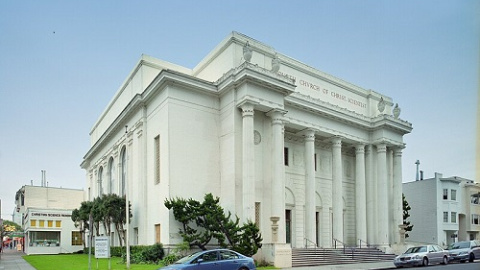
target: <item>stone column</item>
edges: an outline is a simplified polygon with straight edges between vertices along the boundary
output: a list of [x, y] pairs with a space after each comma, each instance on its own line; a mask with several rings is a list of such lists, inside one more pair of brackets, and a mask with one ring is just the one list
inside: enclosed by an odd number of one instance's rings
[[378, 198], [377, 202], [378, 212], [378, 244], [381, 246], [388, 246], [389, 242], [388, 243], [389, 225], [389, 219], [388, 221], [389, 214], [388, 207], [389, 203], [388, 198], [388, 187], [387, 164], [387, 148], [385, 143], [377, 144], [377, 185], [378, 189], [377, 192]]
[[272, 145], [272, 153], [273, 157], [272, 166], [272, 176], [273, 174], [272, 184], [271, 203], [272, 207], [271, 211], [272, 215], [271, 220], [275, 220], [279, 223], [276, 226], [276, 243], [286, 243], [285, 212], [285, 167], [283, 157], [284, 146], [283, 123], [283, 115], [287, 112], [280, 110], [272, 110], [266, 114], [271, 118], [272, 124], [272, 136], [273, 140]]
[[242, 195], [243, 193], [242, 208], [243, 211], [241, 220], [245, 223], [249, 220], [254, 222], [255, 218], [255, 184], [254, 173], [255, 169], [254, 158], [254, 105], [247, 103], [241, 106], [243, 119], [242, 163]]
[[[341, 145], [342, 145], [341, 138], [335, 136], [332, 140], [332, 147], [333, 165], [332, 176], [333, 180], [332, 187], [333, 228], [333, 238], [342, 242], [344, 242], [343, 231], [343, 170], [342, 166]], [[338, 248], [339, 243], [337, 243]]]
[[377, 212], [376, 207], [377, 195], [376, 191], [377, 189], [375, 179], [376, 174], [373, 170], [373, 154], [372, 145], [367, 145], [366, 148], [365, 169], [366, 167], [366, 198], [367, 220], [367, 240], [366, 240], [368, 244], [377, 244], [377, 225], [376, 214]]
[[315, 135], [313, 130], [306, 130], [303, 135], [304, 136], [305, 150], [305, 237], [310, 241], [317, 244], [316, 233], [316, 211], [315, 195], [316, 191], [315, 178], [315, 162], [314, 158], [315, 152], [315, 148], [314, 143], [315, 139]]
[[398, 147], [393, 149], [394, 153], [393, 162], [393, 220], [394, 226], [392, 226], [394, 229], [394, 243], [402, 243], [401, 237], [398, 231], [399, 226], [403, 225], [403, 212], [402, 189], [402, 148]]
[[359, 238], [363, 242], [362, 245], [367, 241], [367, 235], [366, 198], [366, 192], [365, 169], [365, 147], [363, 144], [355, 145], [356, 153], [356, 163], [355, 186], [355, 199], [356, 213], [356, 228], [357, 242]]

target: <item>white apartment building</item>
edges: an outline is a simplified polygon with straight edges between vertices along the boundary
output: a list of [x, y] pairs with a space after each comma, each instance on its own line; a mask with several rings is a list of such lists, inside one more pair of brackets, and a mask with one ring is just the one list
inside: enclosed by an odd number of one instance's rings
[[129, 229], [131, 243], [152, 244], [157, 240], [167, 246], [182, 242], [178, 232], [179, 224], [164, 205], [165, 198], [193, 198], [201, 201], [207, 192], [219, 197], [224, 208], [239, 216], [242, 221], [254, 220], [260, 228], [264, 241], [261, 256], [279, 266], [291, 265], [291, 248], [317, 245], [323, 247], [363, 244], [376, 244], [386, 249], [400, 241], [398, 225], [402, 224], [401, 183], [403, 136], [412, 130], [411, 124], [399, 118], [400, 108], [388, 97], [327, 74], [278, 52], [272, 47], [237, 32], [232, 32], [195, 67], [191, 69], [143, 55], [90, 131], [91, 145], [81, 165], [87, 172], [87, 198], [91, 200], [103, 193], [127, 195], [132, 204], [133, 216]]
[[456, 241], [473, 240], [480, 240], [480, 184], [470, 180], [455, 176], [445, 178], [439, 173], [435, 173], [435, 177], [418, 181], [403, 183], [403, 191], [407, 201], [411, 207], [409, 220], [414, 226], [412, 231], [408, 233], [409, 237], [406, 241], [432, 243], [440, 245], [445, 247]]
[[24, 250], [26, 254], [49, 254], [72, 253], [83, 249], [83, 241], [79, 229], [75, 225], [71, 218], [72, 211], [80, 206], [82, 201], [84, 201], [84, 190], [40, 186], [26, 185], [17, 191], [15, 199], [16, 201], [16, 210], [22, 217], [21, 224], [25, 232], [24, 241]]

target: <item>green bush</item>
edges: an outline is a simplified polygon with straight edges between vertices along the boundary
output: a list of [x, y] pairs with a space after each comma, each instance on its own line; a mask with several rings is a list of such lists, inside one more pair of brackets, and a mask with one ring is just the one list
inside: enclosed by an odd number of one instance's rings
[[171, 254], [166, 255], [163, 259], [162, 261], [164, 265], [168, 265], [172, 264], [178, 260], [179, 259], [178, 256], [173, 253], [169, 253]]
[[[130, 257], [131, 263], [138, 264], [158, 263], [164, 256], [164, 252], [162, 244], [153, 244], [155, 245], [146, 246], [140, 245], [134, 246], [130, 246]], [[126, 262], [126, 247], [120, 247], [116, 246], [114, 247], [110, 247], [110, 253], [111, 257], [121, 257]], [[84, 251], [85, 254], [88, 254], [89, 248], [85, 248]], [[96, 250], [92, 246], [92, 255], [94, 255]]]

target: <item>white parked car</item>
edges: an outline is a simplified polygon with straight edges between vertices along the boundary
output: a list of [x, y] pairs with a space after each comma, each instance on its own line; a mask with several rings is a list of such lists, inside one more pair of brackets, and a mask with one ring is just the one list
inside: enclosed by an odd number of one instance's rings
[[393, 260], [396, 267], [411, 266], [425, 266], [438, 263], [444, 264], [448, 264], [449, 258], [449, 252], [437, 245], [423, 245], [421, 246], [411, 247], [404, 253], [398, 256]]
[[480, 241], [474, 240], [470, 241], [463, 241], [457, 242], [453, 244], [448, 248], [450, 256], [450, 260], [455, 261], [465, 262], [468, 260], [469, 262], [473, 262], [476, 258], [480, 258]]

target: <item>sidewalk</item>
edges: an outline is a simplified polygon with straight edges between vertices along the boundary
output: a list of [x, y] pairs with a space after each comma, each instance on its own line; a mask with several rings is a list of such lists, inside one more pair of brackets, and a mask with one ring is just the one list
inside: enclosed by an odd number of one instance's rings
[[33, 267], [21, 257], [26, 254], [20, 251], [16, 251], [15, 249], [3, 249], [3, 253], [0, 254], [0, 270], [35, 270], [35, 268]]

